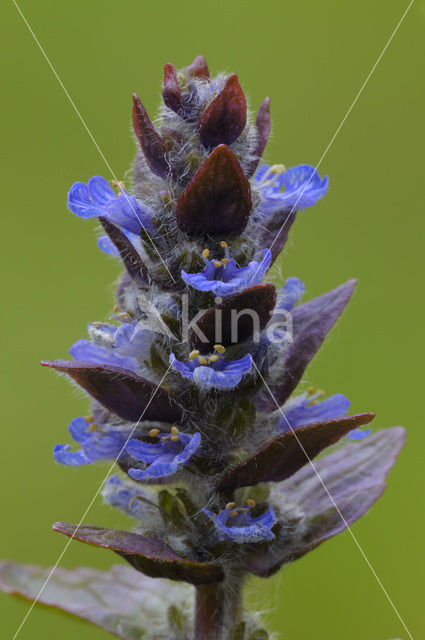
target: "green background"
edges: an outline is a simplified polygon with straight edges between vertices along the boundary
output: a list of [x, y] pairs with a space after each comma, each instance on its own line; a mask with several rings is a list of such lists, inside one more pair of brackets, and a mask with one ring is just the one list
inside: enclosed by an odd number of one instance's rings
[[[307, 283], [309, 296], [317, 295], [356, 275], [360, 283], [350, 307], [307, 373], [310, 383], [351, 397], [353, 411], [376, 410], [376, 427], [404, 424], [408, 431], [408, 442], [381, 501], [352, 529], [415, 639], [425, 632], [423, 597], [423, 391], [421, 357], [423, 353], [423, 150], [425, 1], [416, 1], [322, 163], [320, 172], [330, 174], [331, 188], [324, 201], [300, 215], [280, 264], [284, 276], [297, 275]], [[78, 521], [104, 477], [105, 467], [71, 470], [54, 464], [51, 454], [53, 443], [67, 441], [66, 426], [72, 417], [86, 412], [87, 401], [64, 381], [38, 365], [40, 358], [65, 357], [68, 346], [85, 334], [86, 321], [105, 319], [113, 303], [113, 283], [119, 267], [95, 248], [94, 223], [80, 221], [65, 210], [66, 193], [73, 181], [110, 173], [10, 0], [2, 3], [0, 47], [3, 91], [1, 104], [2, 246], [1, 415], [1, 556], [47, 565], [55, 563], [67, 540], [49, 530], [53, 520]], [[111, 166], [120, 178], [129, 167], [135, 150], [130, 134], [130, 93], [136, 89], [152, 114], [159, 100], [163, 64], [169, 60], [182, 67], [202, 51], [213, 70], [237, 71], [255, 109], [266, 94], [272, 96], [273, 134], [265, 155], [267, 161], [286, 164], [317, 163], [406, 7], [407, 0], [301, 1], [199, 1], [22, 0], [20, 6]], [[249, 599], [258, 601], [272, 629], [288, 640], [373, 639], [409, 638], [349, 534], [345, 532], [268, 581], [252, 580]], [[103, 639], [106, 632], [45, 610], [34, 610], [18, 638]], [[116, 558], [75, 542], [61, 561], [67, 568], [81, 564], [107, 568]], [[2, 638], [12, 638], [28, 607], [3, 595], [0, 599]], [[85, 521], [115, 526], [123, 520], [97, 501]]]

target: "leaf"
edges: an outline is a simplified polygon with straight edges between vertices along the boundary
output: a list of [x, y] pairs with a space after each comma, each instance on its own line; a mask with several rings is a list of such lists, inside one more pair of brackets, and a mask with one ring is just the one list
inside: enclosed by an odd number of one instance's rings
[[[228, 297], [221, 303], [211, 308], [195, 323], [197, 328], [192, 330], [189, 336], [189, 341], [192, 349], [198, 349], [203, 353], [208, 353], [216, 342], [226, 346], [243, 342], [253, 337], [254, 330], [262, 331], [269, 321], [276, 302], [276, 291], [274, 286], [270, 284], [262, 284], [248, 288], [243, 291]], [[216, 319], [219, 324], [216, 328]]]
[[247, 108], [245, 96], [240, 85], [236, 74], [233, 74], [228, 77], [222, 90], [217, 96], [209, 105], [199, 120], [197, 127], [203, 146], [208, 149], [215, 147], [221, 144], [231, 145], [237, 139], [244, 129], [246, 124]]
[[270, 105], [270, 98], [266, 97], [260, 105], [256, 118], [257, 141], [255, 149], [253, 153], [254, 157], [249, 166], [246, 173], [247, 177], [251, 177], [255, 171], [261, 158], [269, 136], [271, 128]]
[[162, 178], [168, 177], [169, 169], [168, 156], [166, 146], [164, 141], [152, 124], [142, 103], [137, 95], [133, 93], [133, 124], [135, 132], [147, 163], [152, 172], [156, 175]]
[[207, 63], [205, 59], [202, 55], [198, 55], [195, 59], [191, 64], [186, 67], [186, 71], [189, 76], [198, 78], [203, 79], [210, 79], [210, 74]]
[[177, 225], [183, 231], [192, 236], [211, 234], [226, 236], [241, 234], [247, 224], [252, 205], [250, 185], [238, 161], [233, 153], [227, 146], [222, 144], [215, 148], [203, 163], [180, 196], [177, 205]]
[[[310, 465], [304, 467], [289, 479], [273, 488], [270, 498], [272, 502], [280, 507], [281, 518], [284, 522], [288, 505], [296, 505], [298, 511], [303, 514], [300, 528], [301, 534], [273, 548], [273, 552], [267, 556], [252, 558], [248, 564], [249, 570], [259, 576], [266, 577], [273, 574], [284, 564], [300, 557], [326, 540], [336, 535], [362, 517], [381, 496], [386, 486], [386, 478], [405, 442], [405, 431], [401, 426], [382, 430], [367, 438], [355, 443], [346, 445], [314, 463], [317, 474]], [[339, 514], [328, 494], [326, 488], [339, 510]]]
[[193, 589], [188, 585], [164, 581], [156, 581], [146, 577], [129, 567], [122, 565], [114, 565], [108, 572], [87, 568], [80, 568], [69, 570], [58, 567], [50, 577], [51, 569], [9, 562], [5, 562], [0, 565], [0, 587], [4, 592], [34, 601], [48, 578], [49, 579], [37, 602], [69, 613], [87, 621], [125, 640], [156, 640], [161, 637], [177, 640], [167, 622], [167, 610], [171, 607], [178, 611], [181, 619], [186, 621], [186, 630], [178, 636], [178, 640], [191, 638], [192, 621], [190, 619], [194, 605]]
[[278, 382], [269, 384], [270, 391], [266, 389], [262, 389], [255, 399], [256, 408], [264, 411], [276, 410], [276, 404], [282, 405], [289, 397], [297, 386], [306, 368], [322, 344], [327, 335], [338, 319], [350, 299], [357, 281], [353, 279], [324, 295], [294, 309], [292, 313], [293, 331], [293, 341], [287, 352], [282, 368], [284, 372]]
[[353, 429], [371, 422], [375, 415], [371, 413], [364, 413], [320, 422], [297, 428], [295, 432], [289, 431], [269, 441], [253, 454], [227, 471], [218, 483], [216, 490], [222, 493], [229, 493], [242, 486], [253, 486], [262, 482], [279, 482], [291, 476], [327, 447], [335, 443], [343, 436]]
[[42, 361], [41, 365], [53, 368], [59, 372], [67, 374], [108, 410], [131, 422], [136, 422], [140, 420], [155, 420], [169, 422], [178, 422], [182, 419], [184, 410], [174, 397], [169, 394], [165, 389], [136, 375], [132, 372], [120, 367], [76, 361], [54, 360], [56, 361]]
[[164, 75], [163, 98], [165, 105], [179, 115], [182, 110], [182, 96], [175, 67], [171, 63], [167, 63], [164, 68]]
[[151, 274], [141, 258], [139, 254], [128, 238], [123, 234], [121, 230], [104, 218], [100, 217], [99, 220], [101, 224], [111, 241], [118, 250], [121, 258], [130, 276], [136, 280], [141, 285], [145, 287], [151, 281]]
[[182, 557], [165, 543], [151, 536], [145, 536], [121, 530], [113, 530], [95, 526], [85, 525], [80, 527], [64, 522], [58, 522], [53, 525], [53, 529], [74, 539], [94, 546], [112, 550], [122, 557], [137, 570], [152, 578], [167, 578], [171, 580], [184, 581], [193, 584], [206, 584], [223, 580], [223, 571], [220, 564], [212, 562], [199, 562]]

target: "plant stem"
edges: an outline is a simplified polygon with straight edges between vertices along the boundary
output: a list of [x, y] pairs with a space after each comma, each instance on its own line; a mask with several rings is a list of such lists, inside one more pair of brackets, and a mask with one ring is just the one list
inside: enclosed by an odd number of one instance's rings
[[195, 636], [195, 640], [219, 640], [221, 631], [224, 605], [222, 589], [219, 583], [213, 583], [211, 584], [196, 586]]

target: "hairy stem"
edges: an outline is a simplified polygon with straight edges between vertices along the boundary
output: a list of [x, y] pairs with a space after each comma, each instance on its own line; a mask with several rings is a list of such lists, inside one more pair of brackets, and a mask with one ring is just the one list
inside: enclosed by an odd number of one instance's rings
[[194, 640], [219, 640], [222, 626], [224, 605], [222, 586], [218, 583], [197, 586], [196, 591], [195, 631]]

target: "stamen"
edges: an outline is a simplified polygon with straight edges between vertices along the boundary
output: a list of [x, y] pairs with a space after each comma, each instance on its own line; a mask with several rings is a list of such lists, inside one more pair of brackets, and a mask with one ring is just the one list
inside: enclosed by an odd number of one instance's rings
[[236, 503], [234, 502], [230, 502], [226, 504], [225, 509], [228, 510], [233, 509], [233, 507], [234, 507]]
[[200, 353], [200, 351], [198, 350], [193, 350], [189, 355], [189, 359], [192, 360], [198, 357]]
[[90, 424], [89, 428], [89, 432], [92, 433], [96, 430], [98, 429], [98, 425], [94, 422]]
[[170, 431], [171, 431], [172, 436], [173, 435], [177, 435], [179, 434], [179, 430], [176, 426], [172, 426]]
[[120, 308], [118, 304], [115, 304], [113, 308], [113, 310], [115, 313], [119, 312]]
[[203, 258], [208, 258], [210, 254], [210, 250], [207, 248], [205, 248], [202, 252], [202, 254], [201, 254]]
[[323, 397], [325, 395], [325, 391], [323, 389], [319, 389], [317, 390], [317, 394], [319, 397]]
[[223, 263], [216, 260], [213, 260], [213, 265], [217, 268], [219, 268], [223, 266], [222, 264]]
[[252, 508], [256, 506], [256, 502], [252, 499], [247, 499], [246, 502], [247, 506]]
[[170, 438], [171, 441], [175, 442], [179, 441], [179, 435], [172, 435]]
[[286, 168], [285, 165], [281, 164], [276, 164], [271, 166], [270, 171], [273, 174], [282, 174], [286, 172]]
[[214, 346], [214, 350], [222, 354], [224, 354], [226, 350], [226, 349], [223, 345], [219, 344], [215, 344]]
[[238, 515], [238, 511], [232, 509], [231, 511], [230, 509], [230, 517], [233, 518], [237, 516]]
[[125, 188], [125, 184], [124, 181], [121, 181], [111, 180], [111, 183], [112, 187], [113, 187], [121, 192]]
[[85, 416], [84, 419], [89, 423], [93, 422], [94, 421], [94, 417], [90, 415], [91, 416]]
[[214, 363], [212, 362], [217, 362], [219, 360], [220, 356], [216, 354], [209, 356], [208, 360], [210, 361], [208, 362]]
[[155, 437], [159, 435], [160, 431], [160, 430], [156, 428], [152, 428], [148, 433], [149, 436], [151, 437]]
[[310, 386], [307, 390], [307, 392], [309, 395], [313, 395], [316, 391], [315, 387], [314, 386]]
[[225, 265], [229, 263], [230, 261], [230, 259], [228, 258], [222, 258], [221, 262]]
[[207, 365], [208, 362], [206, 358], [205, 357], [200, 355], [199, 357], [198, 355], [198, 360], [201, 365]]
[[221, 240], [220, 245], [222, 248], [226, 248], [228, 246], [227, 242], [223, 241], [222, 242]]

